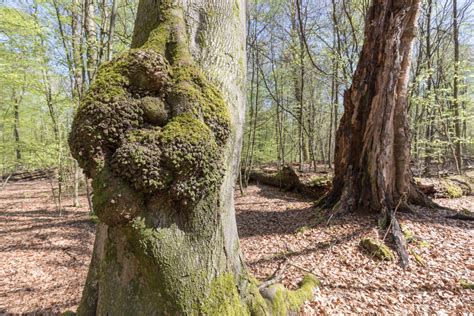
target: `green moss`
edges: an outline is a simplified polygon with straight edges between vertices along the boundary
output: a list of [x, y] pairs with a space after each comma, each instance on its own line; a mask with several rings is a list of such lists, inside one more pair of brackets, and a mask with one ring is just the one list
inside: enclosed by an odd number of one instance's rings
[[429, 242], [428, 242], [424, 240], [420, 240], [419, 242], [418, 240], [418, 246], [422, 248], [426, 248], [429, 247]]
[[299, 289], [293, 291], [285, 289], [283, 285], [279, 284], [271, 286], [270, 291], [274, 292], [272, 299], [272, 307], [273, 315], [287, 315], [289, 311], [292, 312], [298, 312], [301, 307], [305, 301], [310, 300], [313, 296], [313, 292], [316, 287], [320, 286], [320, 281], [314, 276], [309, 274], [304, 277], [301, 283]]
[[417, 241], [417, 237], [404, 225], [400, 225], [401, 227], [402, 232], [406, 242], [409, 243], [411, 243]]
[[332, 178], [329, 176], [314, 176], [316, 177], [312, 177], [309, 182], [308, 185], [312, 187], [321, 187], [325, 188], [332, 185]]
[[240, 14], [240, 4], [238, 0], [235, 0], [233, 4], [233, 8], [232, 8], [234, 15], [238, 17]]
[[[147, 285], [141, 287], [145, 292], [137, 292], [139, 296], [148, 297], [152, 294], [159, 310], [166, 314], [187, 314], [193, 310], [198, 310], [199, 303], [203, 301], [205, 293], [204, 285], [207, 284], [207, 275], [192, 258], [193, 246], [182, 231], [174, 224], [165, 228], [155, 228], [142, 217], [138, 217], [133, 220], [126, 236], [130, 241], [134, 253], [139, 262], [139, 266], [146, 278], [142, 281]], [[160, 300], [155, 299], [160, 296]]]
[[465, 289], [474, 290], [474, 283], [469, 281], [465, 279], [460, 279], [459, 283], [461, 287]]
[[159, 96], [165, 88], [169, 79], [169, 67], [164, 59], [154, 51], [139, 49], [125, 53], [102, 65], [99, 69], [97, 76], [78, 110], [73, 122], [69, 143], [73, 155], [85, 171], [88, 176], [94, 176], [103, 161], [109, 153], [114, 151], [121, 145], [124, 138], [129, 131], [144, 126], [144, 113], [140, 100], [141, 96], [155, 95]]
[[161, 23], [151, 32], [147, 41], [143, 46], [143, 48], [151, 48], [164, 55], [172, 63], [183, 61], [191, 62], [192, 58], [189, 52], [189, 44], [187, 40], [186, 27], [184, 20], [184, 14], [183, 9], [175, 6], [170, 1], [162, 1], [161, 6]]
[[300, 227], [297, 229], [295, 231], [296, 234], [301, 234], [311, 229], [311, 228], [305, 225], [305, 226]]
[[375, 257], [381, 260], [393, 260], [394, 258], [393, 252], [384, 244], [380, 241], [369, 238], [364, 238], [360, 240], [359, 246], [370, 254], [370, 255]]
[[193, 202], [198, 200], [215, 188], [221, 179], [223, 171], [219, 165], [220, 159], [219, 150], [212, 133], [207, 125], [190, 113], [185, 113], [174, 117], [165, 127], [134, 132], [129, 135], [128, 142], [118, 149], [113, 156], [111, 162], [114, 172], [132, 183], [136, 189], [151, 193], [165, 190], [170, 196], [185, 203]]
[[140, 104], [144, 114], [145, 121], [155, 126], [164, 126], [169, 120], [169, 116], [168, 111], [165, 104], [161, 98], [151, 97], [145, 97], [140, 100]]
[[147, 41], [142, 47], [154, 49], [159, 52], [163, 54], [166, 50], [166, 47], [168, 42], [170, 38], [170, 24], [168, 23], [162, 23], [152, 31]]
[[263, 297], [260, 293], [258, 286], [259, 284], [257, 280], [252, 276], [250, 274], [249, 279], [247, 303], [249, 311], [252, 316], [264, 316], [269, 315], [270, 305]]
[[76, 314], [75, 312], [68, 310], [66, 311], [62, 313], [61, 312], [61, 316], [75, 316]]
[[91, 215], [90, 216], [90, 221], [94, 224], [98, 224], [99, 222], [99, 217], [98, 219], [97, 215], [93, 214]]
[[212, 282], [210, 288], [210, 293], [201, 310], [204, 315], [236, 315], [234, 316], [243, 315], [248, 315], [249, 313], [247, 307], [242, 304], [238, 291], [234, 276], [230, 273], [226, 273], [215, 278]]
[[426, 266], [426, 264], [424, 260], [416, 251], [412, 249], [411, 251], [410, 249], [410, 253], [414, 258], [418, 265], [422, 266]]
[[166, 99], [170, 103], [176, 114], [184, 112], [190, 112], [202, 118], [213, 132], [216, 138], [217, 143], [221, 145], [226, 141], [230, 134], [230, 118], [227, 107], [218, 89], [207, 79], [199, 68], [193, 65], [183, 63], [176, 65], [173, 69], [173, 88]]
[[452, 181], [451, 181], [447, 179], [443, 179], [441, 182], [448, 197], [451, 198], [457, 198], [462, 197], [463, 193], [462, 188], [461, 188]]

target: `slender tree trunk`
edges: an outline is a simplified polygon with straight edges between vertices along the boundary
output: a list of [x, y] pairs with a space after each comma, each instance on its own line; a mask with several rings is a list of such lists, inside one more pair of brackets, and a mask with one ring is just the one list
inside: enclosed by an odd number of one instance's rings
[[339, 61], [341, 57], [340, 39], [339, 32], [339, 24], [337, 16], [336, 5], [336, 1], [332, 0], [332, 11], [333, 33], [333, 50], [336, 50], [333, 53], [333, 72], [331, 84], [331, 91], [330, 124], [329, 129], [328, 144], [327, 163], [329, 168], [332, 169], [332, 158], [331, 154], [333, 150], [332, 142], [333, 128], [335, 135], [337, 128], [337, 109], [339, 101]]
[[20, 116], [19, 112], [20, 102], [20, 97], [16, 96], [16, 92], [14, 89], [12, 100], [13, 98], [14, 104], [14, 126], [13, 130], [15, 142], [15, 152], [16, 162], [17, 166], [19, 166], [21, 162], [22, 156], [21, 152], [20, 137], [19, 129], [20, 127]]
[[396, 0], [390, 1], [374, 0], [367, 16], [365, 31], [365, 39], [358, 66], [353, 78], [351, 87], [344, 94], [344, 104], [345, 110], [336, 137], [335, 172], [333, 188], [326, 201], [329, 206], [339, 202], [336, 207], [341, 211], [361, 210], [377, 212], [386, 212], [393, 209], [400, 202], [424, 202], [426, 198], [415, 188], [410, 167], [410, 151], [407, 118], [407, 87], [411, 60], [412, 44], [416, 34], [417, 20], [420, 8], [420, 0]]
[[[78, 313], [82, 315], [225, 315], [266, 314], [269, 309], [255, 283], [250, 280], [241, 255], [235, 219], [233, 189], [238, 169], [245, 107], [245, 2], [230, 0], [211, 1], [199, 0], [178, 1], [183, 7], [177, 5], [178, 0], [141, 0], [139, 4], [131, 51], [115, 58], [101, 68], [75, 118], [70, 139], [71, 151], [89, 176], [93, 177], [94, 209], [99, 219], [93, 255]], [[309, 279], [305, 289], [315, 285], [314, 279]], [[277, 288], [276, 295], [288, 293]]]
[[299, 5], [298, 0], [291, 1], [291, 33], [293, 49], [293, 59], [292, 64], [294, 96], [297, 110], [298, 138], [298, 158], [299, 170], [303, 172], [304, 163], [307, 159], [307, 150], [304, 135], [304, 102], [303, 98], [304, 86], [304, 45], [298, 24], [298, 16], [297, 5]]
[[[432, 52], [431, 45], [431, 27], [432, 5], [432, 0], [427, 0], [427, 11], [426, 15], [427, 23], [426, 46], [426, 55], [428, 75], [426, 93], [426, 97], [430, 97], [431, 92], [432, 88], [432, 83], [431, 66], [432, 68], [431, 59]], [[430, 105], [427, 105], [426, 111], [428, 118], [428, 123], [426, 129], [425, 135], [428, 141], [426, 145], [425, 156], [425, 175], [429, 175], [432, 163], [433, 153], [431, 146], [432, 142], [434, 138], [433, 134], [434, 124], [434, 118], [432, 114], [433, 110], [429, 109]]]
[[79, 0], [72, 0], [71, 30], [72, 58], [73, 59], [71, 64], [69, 67], [69, 71], [73, 73], [73, 94], [77, 99], [77, 100], [81, 98], [83, 84], [82, 79], [81, 68], [81, 40], [80, 17], [80, 11]]
[[115, 24], [117, 13], [117, 5], [118, 0], [112, 0], [112, 6], [110, 16], [107, 46], [107, 60], [111, 60], [112, 59], [113, 49], [113, 44], [115, 29]]
[[97, 67], [97, 37], [95, 21], [95, 11], [94, 0], [85, 0], [84, 5], [84, 22], [85, 36], [87, 45], [86, 49], [87, 61], [87, 71], [88, 79], [89, 83], [94, 79], [96, 67]]
[[20, 106], [23, 100], [26, 90], [27, 86], [25, 82], [26, 80], [26, 71], [23, 76], [23, 81], [24, 79], [23, 85], [19, 94], [17, 90], [13, 89], [11, 101], [13, 101], [14, 109], [14, 122], [13, 131], [15, 142], [15, 149], [16, 167], [20, 167], [22, 158], [21, 146], [20, 137]]
[[93, 207], [92, 202], [90, 189], [89, 180], [87, 177], [84, 177], [84, 182], [86, 193], [86, 197], [88, 205], [89, 212], [92, 214], [93, 214]]
[[454, 65], [453, 88], [453, 101], [455, 132], [455, 138], [454, 142], [455, 146], [455, 161], [458, 174], [462, 172], [463, 163], [462, 160], [462, 145], [461, 138], [462, 140], [461, 121], [460, 113], [459, 90], [459, 64], [460, 60], [459, 51], [459, 30], [458, 19], [457, 0], [453, 0], [453, 31], [454, 53]]

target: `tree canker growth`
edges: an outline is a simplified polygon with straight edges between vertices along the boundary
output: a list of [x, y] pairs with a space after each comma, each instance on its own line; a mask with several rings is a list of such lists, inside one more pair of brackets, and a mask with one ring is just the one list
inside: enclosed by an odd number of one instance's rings
[[[119, 315], [196, 314], [215, 315], [270, 314], [285, 315], [287, 310], [296, 310], [311, 294], [318, 281], [311, 277], [305, 279], [300, 290], [292, 291], [278, 288], [276, 297], [262, 297], [255, 281], [248, 273], [243, 262], [237, 234], [233, 204], [233, 187], [240, 149], [245, 96], [243, 86], [245, 77], [244, 24], [244, 1], [194, 1], [152, 0], [142, 0], [139, 4], [132, 49], [106, 63], [98, 70], [95, 80], [83, 101], [74, 120], [69, 141], [72, 153], [88, 176], [93, 178], [94, 208], [99, 220], [93, 256], [78, 313], [85, 315], [104, 314]], [[224, 22], [229, 28], [216, 27]], [[212, 40], [212, 47], [205, 45]]]

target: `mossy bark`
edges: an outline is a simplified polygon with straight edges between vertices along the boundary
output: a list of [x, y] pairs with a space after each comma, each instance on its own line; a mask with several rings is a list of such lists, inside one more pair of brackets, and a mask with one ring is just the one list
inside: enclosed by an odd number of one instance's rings
[[99, 220], [94, 251], [78, 313], [82, 315], [223, 315], [272, 314], [273, 302], [263, 298], [245, 267], [240, 249], [235, 219], [233, 189], [240, 151], [245, 103], [245, 0], [204, 1], [142, 0], [139, 4], [132, 49], [101, 67], [75, 118], [69, 141], [72, 153], [93, 180], [95, 210]]

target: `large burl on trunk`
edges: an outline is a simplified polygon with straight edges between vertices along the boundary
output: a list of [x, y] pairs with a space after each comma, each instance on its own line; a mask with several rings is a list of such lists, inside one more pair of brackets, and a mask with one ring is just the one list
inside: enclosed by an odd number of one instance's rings
[[366, 18], [365, 39], [359, 62], [351, 86], [344, 94], [344, 107], [345, 111], [336, 135], [335, 172], [333, 189], [326, 200], [328, 206], [335, 205], [338, 210], [358, 210], [378, 212], [393, 209], [397, 204], [416, 203], [427, 203], [426, 199], [415, 186], [410, 168], [410, 141], [407, 120], [407, 89], [411, 60], [412, 46], [416, 33], [417, 20], [420, 9], [420, 0], [374, 0]]
[[78, 313], [82, 315], [228, 315], [284, 313], [311, 296], [316, 280], [308, 276], [299, 292], [287, 291], [278, 286], [271, 297], [264, 298], [260, 293], [257, 283], [248, 273], [242, 259], [236, 227], [233, 200], [233, 186], [238, 163], [245, 105], [245, 0], [203, 0], [141, 0], [139, 4], [131, 51], [118, 56], [101, 67], [74, 120], [69, 142], [73, 154], [89, 177], [93, 177], [94, 209], [99, 219], [93, 255]]

